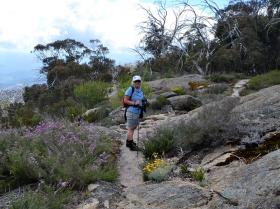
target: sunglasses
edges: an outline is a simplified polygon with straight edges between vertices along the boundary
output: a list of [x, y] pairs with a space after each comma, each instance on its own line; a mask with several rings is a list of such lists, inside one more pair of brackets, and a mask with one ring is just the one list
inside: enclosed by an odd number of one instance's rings
[[141, 81], [140, 80], [136, 80], [136, 81], [133, 82], [135, 83], [137, 82], [141, 83]]

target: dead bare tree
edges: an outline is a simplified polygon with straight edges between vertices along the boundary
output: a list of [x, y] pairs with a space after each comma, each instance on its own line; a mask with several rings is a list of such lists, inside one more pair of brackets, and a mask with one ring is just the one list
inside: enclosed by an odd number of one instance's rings
[[[192, 15], [186, 16], [185, 22], [187, 30], [182, 37], [179, 38], [180, 45], [183, 49], [182, 52], [184, 52], [187, 58], [193, 65], [193, 66], [200, 74], [205, 75], [209, 73], [210, 66], [215, 56], [216, 51], [223, 46], [230, 45], [234, 46], [238, 44], [235, 43], [236, 38], [240, 36], [241, 33], [239, 29], [238, 22], [234, 18], [230, 19], [226, 19], [227, 17], [223, 15], [222, 11], [214, 1], [210, 0], [202, 0], [202, 4], [194, 6], [185, 1], [183, 3], [187, 12]], [[218, 21], [222, 21], [227, 25], [227, 29], [225, 34], [223, 34], [223, 38], [215, 38], [215, 31]], [[198, 13], [202, 7], [208, 9], [208, 13], [204, 15]], [[230, 40], [230, 42], [225, 45], [224, 40]], [[239, 48], [244, 46], [238, 45]], [[194, 8], [199, 7], [200, 9]]]
[[[148, 17], [146, 21], [142, 22], [139, 27], [144, 36], [141, 41], [139, 46], [134, 50], [143, 60], [147, 60], [147, 57], [159, 58], [175, 51], [180, 54], [175, 68], [182, 69], [183, 64], [189, 61], [198, 72], [203, 75], [208, 74], [212, 60], [217, 49], [224, 45], [224, 40], [230, 39], [230, 45], [240, 47], [235, 41], [240, 34], [238, 23], [234, 18], [229, 19], [222, 11], [214, 1], [210, 0], [202, 0], [202, 4], [198, 5], [191, 5], [188, 0], [180, 0], [177, 5], [176, 9], [166, 8], [166, 1], [160, 1], [155, 12], [148, 8], [141, 7], [146, 13]], [[217, 39], [219, 38], [214, 39], [217, 21], [223, 21], [227, 26], [226, 33], [223, 38]], [[173, 24], [171, 28], [167, 26], [167, 18], [169, 17], [172, 12]], [[199, 14], [203, 7], [208, 9], [208, 12], [203, 14]], [[149, 67], [150, 71], [152, 72], [151, 68]]]
[[[139, 45], [133, 50], [145, 61], [152, 57], [157, 58], [163, 57], [173, 50], [176, 45], [176, 41], [186, 26], [183, 17], [186, 13], [186, 9], [184, 6], [179, 8], [174, 9], [168, 8], [165, 1], [157, 1], [157, 8], [153, 12], [151, 8], [147, 8], [140, 6], [145, 12], [147, 15], [147, 20], [139, 24], [138, 26], [142, 34], [144, 35]], [[172, 26], [167, 25], [168, 19], [169, 17], [174, 21]], [[150, 72], [152, 72], [151, 66], [149, 66]]]

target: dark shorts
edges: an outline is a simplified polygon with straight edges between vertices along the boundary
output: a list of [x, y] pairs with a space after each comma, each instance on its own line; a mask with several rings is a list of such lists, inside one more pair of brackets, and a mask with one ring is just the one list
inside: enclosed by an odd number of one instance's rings
[[127, 118], [127, 128], [136, 128], [138, 126], [139, 122], [139, 114], [133, 113], [128, 111], [126, 114]]

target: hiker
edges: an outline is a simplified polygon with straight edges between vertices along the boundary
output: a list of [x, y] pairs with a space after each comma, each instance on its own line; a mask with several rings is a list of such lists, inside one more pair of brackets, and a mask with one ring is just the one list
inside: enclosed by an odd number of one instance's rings
[[124, 98], [124, 103], [128, 106], [125, 113], [125, 116], [127, 120], [127, 130], [128, 128], [127, 135], [126, 146], [131, 149], [129, 150], [135, 151], [140, 151], [140, 149], [137, 145], [133, 140], [134, 131], [137, 127], [139, 124], [139, 119], [142, 115], [143, 118], [143, 105], [144, 97], [143, 93], [141, 89], [141, 77], [136, 75], [137, 76], [133, 76], [131, 86], [126, 90]]

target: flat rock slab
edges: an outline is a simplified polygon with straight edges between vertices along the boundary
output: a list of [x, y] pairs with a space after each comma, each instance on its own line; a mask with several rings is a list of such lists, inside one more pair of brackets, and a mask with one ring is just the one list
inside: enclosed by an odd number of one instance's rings
[[[277, 150], [266, 155], [260, 159], [249, 165], [241, 164], [238, 166], [233, 166], [229, 165], [228, 168], [217, 169], [208, 176], [213, 189], [220, 192], [225, 197], [238, 204], [235, 206], [230, 204], [222, 198], [214, 198], [209, 205], [209, 208], [213, 209], [236, 208], [240, 208], [271, 209], [278, 209], [280, 205], [280, 150]], [[238, 162], [234, 162], [235, 165]]]
[[165, 209], [170, 209], [181, 208], [179, 209], [196, 208], [201, 207], [206, 205], [211, 198], [211, 193], [204, 189], [196, 185], [191, 183], [178, 180], [174, 181], [175, 180], [160, 183], [146, 184], [140, 185], [136, 187], [132, 187], [125, 191], [127, 197], [126, 202], [122, 202], [119, 208], [132, 209], [140, 209], [144, 208], [146, 209], [150, 208]]
[[259, 91], [255, 93], [242, 97], [241, 96], [240, 104], [233, 109], [232, 113], [232, 117], [238, 116], [239, 123], [238, 129], [240, 133], [245, 133], [245, 137], [242, 138], [241, 143], [246, 144], [256, 143], [258, 144], [262, 142], [262, 136], [267, 133], [273, 131], [280, 130], [280, 85], [276, 85]]

